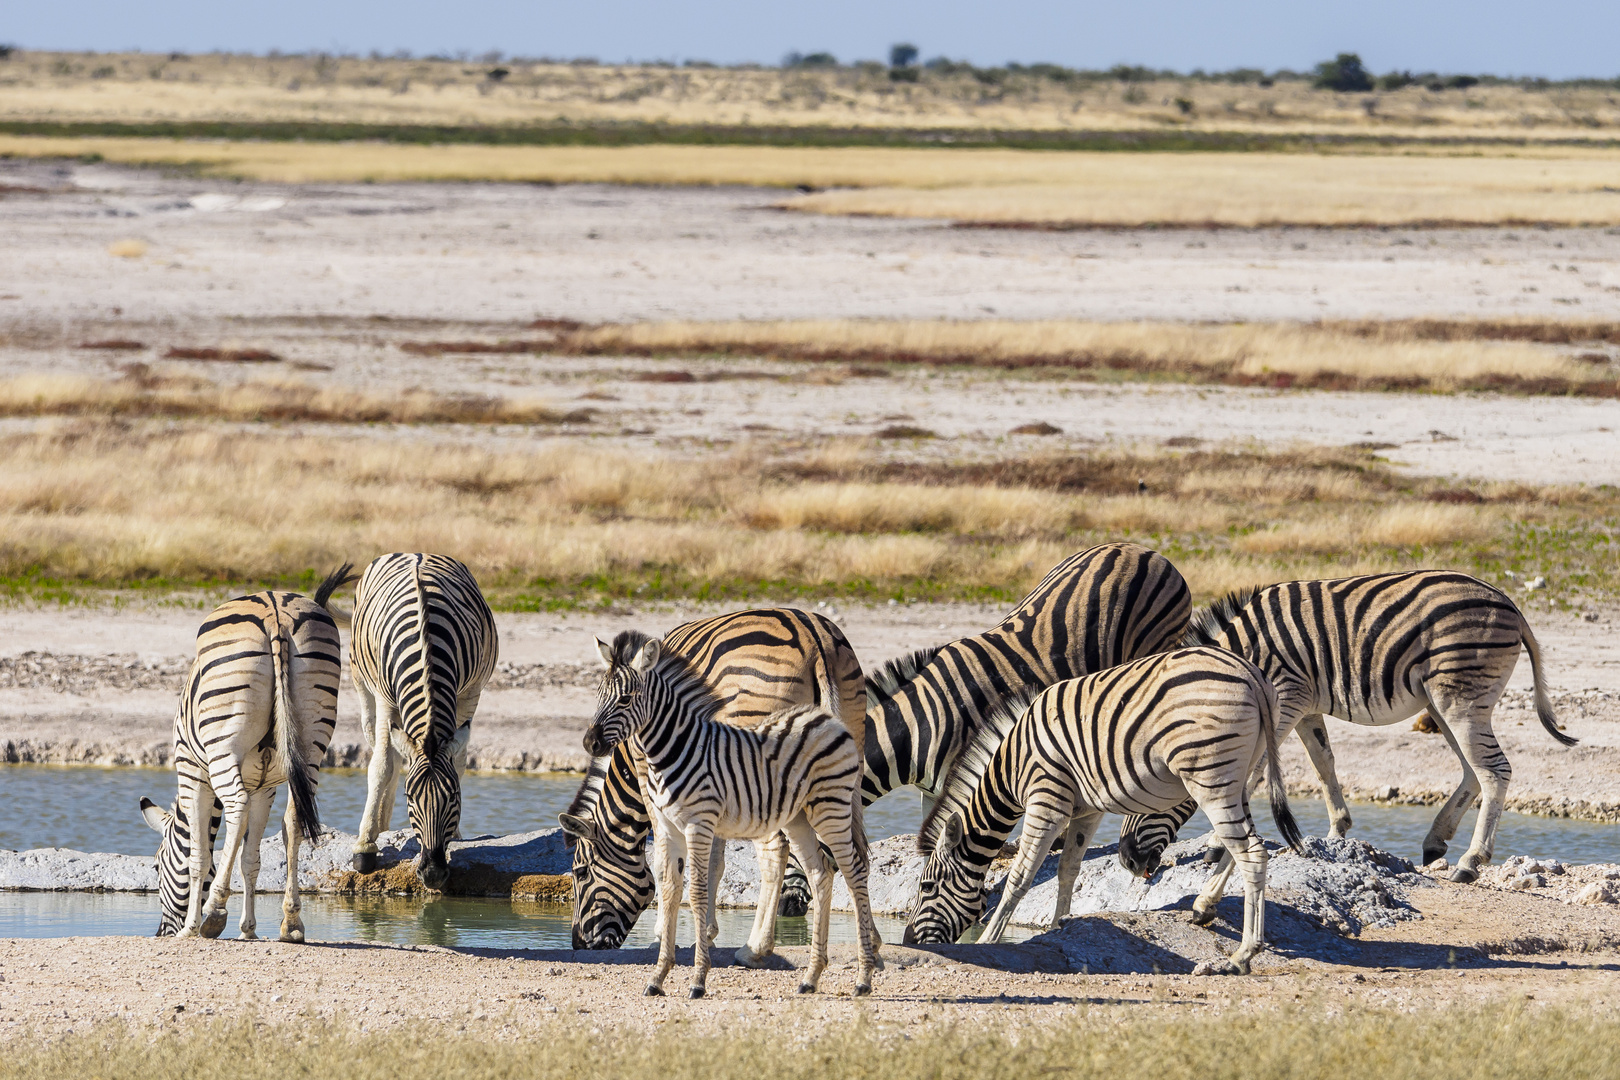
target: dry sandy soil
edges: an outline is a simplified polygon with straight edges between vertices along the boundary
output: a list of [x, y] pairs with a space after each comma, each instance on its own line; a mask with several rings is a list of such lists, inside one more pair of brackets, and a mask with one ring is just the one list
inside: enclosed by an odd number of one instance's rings
[[[0, 608], [0, 754], [9, 760], [160, 764], [168, 759], [173, 711], [200, 612], [172, 607], [123, 608]], [[1497, 731], [1515, 766], [1508, 806], [1521, 810], [1609, 821], [1620, 820], [1620, 661], [1612, 652], [1615, 612], [1591, 612], [1598, 620], [1531, 608], [1561, 719], [1581, 743], [1566, 750], [1543, 733], [1532, 709], [1528, 661], [1521, 662], [1498, 714]], [[594, 705], [594, 637], [632, 626], [655, 632], [721, 609], [689, 604], [605, 613], [499, 614], [503, 667], [484, 697], [474, 727], [469, 760], [474, 768], [579, 769], [587, 762], [579, 741]], [[1332, 724], [1339, 774], [1353, 798], [1434, 803], [1449, 795], [1458, 778], [1456, 759], [1440, 736], [1417, 733], [1404, 724], [1375, 729]], [[1001, 609], [969, 604], [847, 605], [824, 608], [838, 620], [868, 667], [907, 651], [981, 631], [1004, 617]], [[357, 765], [365, 760], [351, 696], [344, 691], [331, 763]], [[1315, 793], [1315, 779], [1300, 747], [1291, 740], [1283, 753], [1290, 787], [1297, 793]]]
[[[343, 1016], [369, 1031], [434, 1020], [500, 1037], [530, 1031], [562, 1016], [594, 1024], [646, 1029], [679, 1019], [707, 1031], [742, 1023], [828, 1025], [864, 1018], [894, 1024], [962, 1023], [1015, 1029], [1116, 1012], [1275, 1009], [1303, 1001], [1328, 1013], [1353, 1005], [1414, 1009], [1510, 1000], [1582, 1007], [1611, 1015], [1620, 1004], [1620, 919], [1614, 906], [1588, 907], [1488, 888], [1444, 886], [1415, 891], [1423, 919], [1336, 939], [1275, 908], [1267, 929], [1277, 951], [1262, 954], [1249, 978], [1206, 978], [1153, 971], [1154, 941], [1194, 943], [1194, 953], [1229, 948], [1238, 906], [1230, 899], [1212, 930], [1192, 928], [1183, 912], [1084, 917], [1069, 922], [1058, 935], [1023, 945], [941, 947], [924, 951], [886, 943], [872, 999], [851, 999], [851, 948], [836, 947], [819, 996], [804, 998], [792, 993], [798, 977], [786, 965], [760, 972], [717, 966], [704, 1001], [640, 996], [653, 959], [650, 949], [602, 953], [386, 946], [355, 942], [317, 944], [120, 938], [0, 941], [0, 1035], [73, 1030], [114, 1018], [139, 1027], [182, 1025], [252, 1009], [261, 1020], [286, 1023], [308, 1013]], [[682, 994], [687, 974], [677, 966], [667, 986]], [[787, 962], [803, 964], [807, 949], [781, 949]], [[1108, 968], [1104, 959], [1130, 957]]]

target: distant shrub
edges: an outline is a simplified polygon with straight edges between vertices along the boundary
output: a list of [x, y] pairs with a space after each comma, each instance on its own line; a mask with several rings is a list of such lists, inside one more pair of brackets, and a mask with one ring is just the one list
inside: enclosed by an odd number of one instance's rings
[[889, 53], [889, 64], [892, 69], [901, 69], [910, 67], [916, 64], [919, 54], [918, 48], [914, 45], [907, 43], [898, 43], [891, 46]]
[[507, 78], [510, 74], [510, 70], [504, 67], [496, 67], [486, 71], [486, 77], [493, 82], [500, 82]]
[[1313, 81], [1314, 88], [1332, 90], [1338, 92], [1364, 92], [1374, 90], [1374, 82], [1358, 55], [1353, 53], [1340, 53], [1334, 60], [1323, 62], [1317, 66]]
[[1131, 85], [1123, 92], [1122, 99], [1128, 104], [1142, 104], [1146, 99], [1146, 92], [1140, 87], [1135, 85]]
[[1466, 89], [1479, 84], [1480, 79], [1476, 77], [1468, 75], [1457, 75], [1446, 80], [1446, 84], [1448, 88], [1457, 89]]
[[1107, 71], [1108, 76], [1118, 81], [1128, 83], [1152, 81], [1158, 74], [1155, 70], [1142, 66], [1116, 65]]
[[8, 60], [11, 56], [19, 51], [19, 47], [14, 44], [8, 43], [0, 43], [0, 60]]
[[831, 68], [839, 66], [835, 54], [823, 51], [807, 54], [792, 51], [785, 55], [782, 62], [783, 68]]
[[920, 79], [921, 69], [915, 66], [908, 66], [904, 67], [890, 67], [888, 74], [891, 81], [917, 83]]
[[1174, 103], [1182, 115], [1189, 116], [1193, 114], [1195, 110], [1195, 104], [1191, 99], [1184, 97], [1175, 97]]
[[966, 74], [974, 74], [976, 70], [973, 64], [967, 61], [955, 61], [943, 56], [939, 56], [926, 61], [923, 66], [929, 71], [946, 76]]
[[1407, 87], [1419, 80], [1408, 71], [1397, 72], [1393, 71], [1379, 78], [1378, 83], [1380, 88], [1389, 91], [1397, 90]]

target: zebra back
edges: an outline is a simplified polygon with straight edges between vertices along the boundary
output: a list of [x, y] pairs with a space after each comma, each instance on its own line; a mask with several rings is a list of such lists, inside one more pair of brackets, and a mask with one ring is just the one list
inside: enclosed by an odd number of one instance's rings
[[1010, 696], [1033, 693], [1056, 682], [1075, 678], [1172, 647], [1186, 632], [1191, 593], [1175, 565], [1158, 553], [1134, 544], [1105, 544], [1080, 552], [1060, 562], [1001, 624], [983, 634], [961, 639], [886, 668], [878, 685], [869, 687], [869, 715], [863, 795], [867, 803], [908, 783], [936, 793], [955, 755], [981, 727], [997, 703]]

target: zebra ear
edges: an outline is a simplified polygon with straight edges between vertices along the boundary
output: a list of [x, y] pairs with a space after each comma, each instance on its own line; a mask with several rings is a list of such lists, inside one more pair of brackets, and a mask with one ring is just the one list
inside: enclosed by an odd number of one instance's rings
[[599, 636], [594, 639], [599, 654], [604, 664], [611, 668], [615, 661], [613, 650], [609, 644], [603, 641]]
[[145, 796], [140, 799], [140, 808], [143, 818], [150, 827], [160, 833], [164, 832], [171, 818], [170, 813], [157, 805]]
[[658, 660], [661, 652], [661, 641], [657, 639], [651, 639], [646, 642], [632, 659], [630, 665], [637, 673], [644, 674], [651, 669]]
[[596, 834], [594, 822], [587, 818], [580, 816], [561, 812], [558, 816], [559, 823], [566, 835], [576, 840], [581, 839], [594, 839]]
[[965, 834], [965, 831], [961, 816], [954, 813], [947, 822], [936, 850], [950, 851], [960, 844]]

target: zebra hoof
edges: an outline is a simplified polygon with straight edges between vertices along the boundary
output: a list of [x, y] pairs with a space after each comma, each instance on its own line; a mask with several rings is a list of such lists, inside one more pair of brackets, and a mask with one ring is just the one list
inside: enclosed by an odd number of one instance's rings
[[803, 995], [812, 994], [816, 993], [817, 988], [814, 984], [808, 983], [800, 983], [797, 989], [797, 993]]
[[1239, 965], [1229, 960], [1224, 960], [1217, 961], [1205, 961], [1196, 965], [1192, 973], [1195, 976], [1229, 976], [1249, 973], [1248, 964]]
[[871, 994], [872, 988], [870, 984], [856, 984], [854, 988], [854, 997], [866, 996]]
[[303, 928], [283, 928], [279, 938], [280, 941], [286, 943], [305, 943], [305, 934]]
[[378, 866], [378, 856], [376, 852], [355, 852], [352, 857], [352, 864], [357, 873], [368, 874], [375, 872]]
[[238, 936], [238, 940], [250, 941], [253, 940], [258, 940], [258, 936], [255, 930], [251, 929], [241, 929]]
[[1448, 849], [1446, 845], [1442, 844], [1434, 847], [1424, 846], [1422, 854], [1423, 865], [1427, 866], [1439, 860], [1443, 859]]
[[1478, 877], [1478, 872], [1473, 869], [1459, 865], [1449, 876], [1449, 880], [1455, 883], [1467, 884], [1476, 881]]
[[1203, 856], [1203, 862], [1207, 865], [1214, 865], [1220, 861], [1224, 852], [1224, 848], [1218, 847], [1205, 848]]
[[692, 999], [700, 999], [704, 997], [706, 992], [706, 988], [702, 986], [691, 986], [689, 989], [689, 997]]
[[1193, 908], [1190, 922], [1196, 926], [1206, 926], [1213, 922], [1217, 914], [1216, 909], [1213, 905], [1206, 909]]
[[733, 952], [733, 964], [748, 968], [758, 968], [762, 966], [767, 957], [772, 955], [768, 952], [756, 953], [745, 943]]
[[199, 935], [205, 938], [212, 939], [219, 937], [225, 926], [228, 917], [225, 911], [213, 914], [205, 915], [199, 927]]
[[653, 997], [661, 997], [665, 996], [664, 992], [661, 987], [654, 984], [649, 984], [645, 989], [644, 996]]

